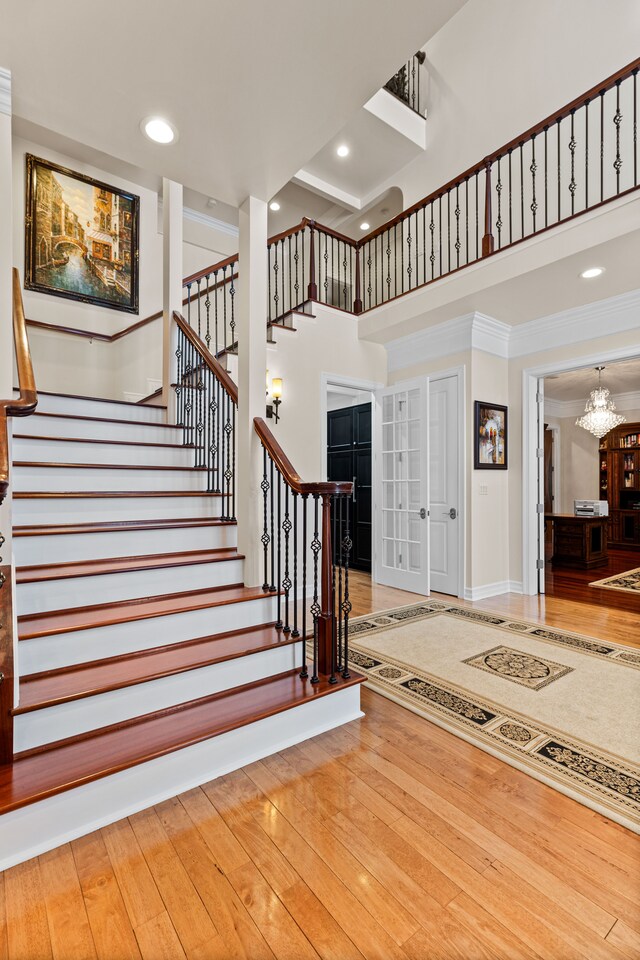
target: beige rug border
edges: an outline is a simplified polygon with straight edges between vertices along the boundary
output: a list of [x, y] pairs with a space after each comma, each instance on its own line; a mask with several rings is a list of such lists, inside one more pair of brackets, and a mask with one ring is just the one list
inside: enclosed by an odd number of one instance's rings
[[[563, 770], [551, 771], [543, 766], [543, 757], [518, 753], [513, 745], [490, 742], [486, 735], [492, 731], [468, 729], [454, 717], [444, 716], [428, 705], [415, 703], [408, 694], [396, 693], [396, 688], [382, 677], [362, 672], [365, 677], [365, 686], [478, 748], [600, 814], [616, 822], [635, 833], [640, 835], [640, 819], [631, 811], [621, 809], [615, 798], [590, 792], [588, 784], [581, 786], [572, 784]], [[577, 747], [608, 758], [613, 765], [617, 762], [627, 767], [636, 768], [629, 760], [611, 752], [604, 753], [602, 749], [554, 727], [509, 709], [487, 697], [479, 696], [442, 678], [429, 676], [426, 672], [367, 647], [354, 637], [349, 646], [355, 651], [390, 664], [417, 676], [422, 675], [427, 681], [454, 689], [467, 698], [476, 699], [491, 709], [519, 720], [524, 724], [543, 729], [549, 736], [568, 741]], [[442, 603], [445, 608], [456, 607], [499, 617], [508, 622], [528, 622], [533, 627], [542, 627], [597, 643], [605, 643], [597, 638], [530, 621], [526, 618], [508, 617], [496, 611], [480, 610], [426, 596], [423, 600], [354, 618], [354, 623], [371, 620], [408, 608], [426, 606], [432, 603]], [[401, 621], [372, 628], [376, 633], [401, 628], [404, 624]], [[634, 648], [606, 641], [607, 646], [624, 652]], [[446, 615], [447, 608], [425, 612], [424, 619], [432, 615]], [[562, 645], [541, 637], [536, 639], [558, 647]], [[576, 650], [587, 656], [594, 655], [584, 650]], [[629, 666], [624, 661], [613, 661]], [[358, 664], [353, 664], [354, 669], [358, 671]]]
[[623, 587], [611, 585], [611, 581], [635, 573], [640, 573], [640, 566], [622, 572], [616, 575], [588, 583], [589, 587], [599, 587], [640, 596], [640, 590], [631, 589], [627, 587]]

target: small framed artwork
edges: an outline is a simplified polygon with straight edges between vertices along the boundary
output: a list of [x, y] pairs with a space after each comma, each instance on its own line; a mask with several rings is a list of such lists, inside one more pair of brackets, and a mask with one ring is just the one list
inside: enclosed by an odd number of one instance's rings
[[508, 465], [508, 407], [500, 405], [476, 401], [474, 407], [474, 469], [491, 469], [506, 470]]
[[131, 313], [138, 313], [139, 197], [27, 153], [26, 160], [25, 268], [25, 289], [85, 302]]

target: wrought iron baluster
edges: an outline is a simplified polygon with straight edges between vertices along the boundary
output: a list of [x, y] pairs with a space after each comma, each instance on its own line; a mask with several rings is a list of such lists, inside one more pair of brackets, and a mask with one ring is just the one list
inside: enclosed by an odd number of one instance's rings
[[616, 111], [613, 120], [616, 131], [616, 156], [613, 165], [616, 175], [616, 195], [620, 193], [620, 176], [623, 163], [620, 150], [621, 127], [622, 115], [620, 108], [620, 88], [621, 80], [616, 81]]
[[282, 301], [281, 314], [280, 318], [283, 323], [286, 310], [285, 287], [285, 281], [286, 277], [285, 268], [285, 240], [283, 237], [281, 240], [281, 285]]
[[391, 255], [390, 240], [390, 229], [387, 229], [387, 246], [386, 250], [387, 256], [387, 276], [386, 280], [387, 286], [387, 300], [391, 299], [390, 289], [391, 283], [390, 259]]
[[219, 355], [219, 338], [218, 315], [218, 273], [217, 269], [214, 273], [214, 320], [215, 342], [215, 353], [216, 359]]
[[600, 195], [601, 203], [604, 199], [604, 98], [605, 92], [603, 89], [600, 93]]
[[476, 170], [475, 175], [475, 249], [475, 260], [479, 259], [479, 184], [479, 170]]
[[278, 254], [278, 244], [276, 240], [274, 247], [274, 264], [273, 268], [274, 276], [274, 314], [273, 318], [274, 322], [278, 320], [279, 314], [278, 303], [279, 303], [278, 280], [279, 269]]
[[300, 288], [299, 281], [299, 262], [300, 258], [299, 249], [299, 239], [300, 231], [295, 231], [295, 248], [294, 252], [295, 274], [294, 290], [295, 294], [295, 306], [297, 307], [300, 302], [299, 292]]
[[570, 135], [569, 148], [571, 157], [570, 166], [571, 176], [569, 186], [569, 191], [571, 195], [571, 214], [573, 215], [575, 211], [575, 195], [577, 187], [575, 176], [575, 153], [577, 145], [574, 132], [574, 118], [575, 112], [573, 109], [570, 114]]
[[344, 497], [338, 497], [336, 506], [339, 505], [339, 517], [336, 544], [336, 548], [338, 555], [339, 574], [338, 587], [337, 634], [337, 645], [338, 667], [340, 671], [344, 669], [343, 652], [343, 622], [342, 613], [343, 591], [343, 509]]
[[426, 206], [422, 207], [423, 221], [423, 283], [427, 282], [426, 254]]
[[277, 489], [277, 544], [276, 553], [277, 571], [276, 584], [278, 593], [277, 598], [277, 616], [276, 629], [282, 629], [283, 625], [281, 603], [282, 577], [282, 547], [281, 543], [282, 521], [282, 499], [281, 495], [282, 481], [282, 477], [279, 468], [276, 467]]
[[460, 213], [461, 213], [459, 201], [459, 183], [456, 183], [456, 205], [454, 210], [454, 214], [456, 221], [456, 239], [455, 243], [456, 257], [456, 267], [460, 267], [460, 250], [461, 246], [460, 239]]
[[519, 147], [520, 178], [520, 195], [521, 217], [521, 237], [523, 238], [525, 234], [524, 211], [524, 173], [523, 150], [523, 142], [520, 142]]
[[231, 435], [232, 462], [231, 469], [232, 469], [231, 490], [231, 518], [234, 522], [236, 519], [236, 446], [235, 439], [236, 435], [235, 431], [236, 423], [236, 404], [230, 401], [231, 405], [232, 417], [231, 424], [232, 428]]
[[548, 225], [548, 126], [544, 126], [544, 197], [545, 219], [545, 229]]
[[272, 270], [271, 259], [271, 245], [268, 245], [267, 249], [268, 259], [268, 322], [271, 323], [273, 319], [272, 313], [271, 290], [271, 274]]
[[216, 471], [216, 492], [221, 493], [221, 432], [221, 418], [222, 414], [221, 405], [222, 389], [220, 383], [216, 380], [215, 424], [216, 434], [215, 449]]
[[450, 203], [451, 191], [447, 189], [447, 251], [448, 263], [447, 272], [451, 272], [451, 234], [450, 211]]
[[536, 196], [536, 175], [537, 167], [535, 155], [535, 144], [536, 136], [534, 133], [531, 138], [532, 148], [532, 161], [529, 168], [532, 175], [532, 200], [530, 207], [532, 214], [532, 232], [536, 233], [536, 215], [538, 206]]
[[229, 342], [227, 336], [227, 297], [226, 274], [227, 267], [225, 266], [222, 271], [223, 272], [222, 283], [223, 322], [223, 332], [224, 340], [223, 345], [225, 350], [227, 350], [229, 346]]
[[313, 555], [313, 600], [311, 608], [311, 612], [313, 619], [313, 671], [311, 679], [312, 683], [319, 683], [318, 670], [319, 617], [321, 613], [321, 609], [318, 598], [318, 561], [319, 555], [322, 545], [319, 539], [318, 522], [318, 516], [319, 494], [313, 494], [314, 518], [314, 533], [311, 548]]
[[329, 299], [328, 264], [329, 257], [328, 246], [328, 236], [325, 234], [320, 234], [324, 239], [324, 245], [325, 249], [324, 251], [325, 273], [324, 287], [325, 295], [325, 303], [329, 304]]
[[502, 193], [501, 166], [501, 157], [498, 157], [497, 164], [497, 179], [496, 183], [497, 203], [497, 215], [496, 226], [498, 237], [498, 249], [501, 249], [501, 235], [503, 223], [501, 213], [501, 197]]
[[190, 327], [192, 326], [191, 321], [191, 288], [192, 284], [188, 282], [186, 286], [187, 288], [187, 322]]
[[349, 559], [352, 543], [350, 536], [349, 521], [350, 505], [349, 498], [345, 498], [345, 525], [344, 538], [342, 546], [343, 550], [344, 570], [344, 594], [341, 608], [341, 612], [343, 617], [344, 633], [344, 667], [342, 675], [344, 679], [349, 679], [350, 675], [348, 662], [349, 652], [349, 619], [352, 608], [349, 592]]
[[588, 110], [590, 101], [588, 98], [585, 103], [585, 211], [589, 206], [589, 108]]
[[275, 547], [274, 526], [275, 522], [274, 485], [274, 462], [270, 457], [270, 538], [271, 580], [269, 590], [272, 592], [276, 590], [275, 579]]
[[[411, 261], [411, 246], [412, 242], [411, 227], [411, 214], [407, 219], [407, 266], [408, 288], [411, 291], [412, 264]], [[403, 291], [404, 293], [404, 286]]]
[[397, 224], [394, 223], [393, 229], [394, 239], [394, 297], [397, 296], [398, 291], [397, 284], [397, 274], [398, 258], [397, 235]]
[[367, 289], [369, 305], [369, 309], [371, 309], [372, 303], [372, 282], [371, 269], [372, 265], [371, 246], [371, 241], [367, 241], [367, 256], [368, 278], [368, 284]]
[[284, 578], [282, 582], [282, 588], [284, 591], [284, 617], [283, 632], [288, 635], [291, 631], [289, 613], [290, 591], [291, 593], [292, 582], [290, 578], [289, 543], [292, 526], [289, 514], [289, 485], [285, 481], [284, 490], [284, 518], [282, 524], [282, 528], [284, 532]]
[[306, 284], [305, 263], [305, 229], [303, 226], [301, 233], [301, 247], [302, 251], [301, 256], [302, 281], [303, 287], [303, 291], [302, 302], [304, 302], [306, 298], [306, 293], [303, 292], [309, 289], [304, 285]]
[[638, 70], [633, 70], [633, 143], [634, 165], [634, 185], [638, 185], [638, 154], [637, 145], [638, 139], [637, 128], [638, 124], [637, 119], [637, 80]]
[[302, 631], [302, 663], [300, 675], [301, 679], [306, 679], [308, 674], [306, 644], [307, 642], [307, 531], [308, 509], [308, 494], [302, 493], [302, 592], [301, 609]]
[[469, 262], [469, 189], [468, 191], [469, 183], [468, 176], [465, 179], [465, 239], [466, 261], [467, 265]]
[[513, 209], [512, 186], [512, 149], [508, 149], [508, 208], [509, 230], [509, 242], [513, 243]]
[[557, 219], [559, 223], [561, 219], [561, 137], [560, 130], [561, 120], [560, 118], [556, 121], [557, 129]]
[[439, 276], [442, 276], [443, 271], [442, 268], [443, 265], [442, 260], [442, 195], [441, 193], [438, 199], [439, 205], [438, 221], [439, 239]]
[[431, 278], [433, 281], [435, 274], [435, 263], [434, 240], [435, 223], [434, 220], [434, 203], [432, 199], [431, 204], [431, 210], [430, 212], [431, 216], [429, 228], [431, 237], [431, 250], [430, 254], [431, 272]]
[[[401, 288], [400, 292], [404, 292], [404, 220], [400, 220], [400, 244], [401, 262], [400, 266]], [[394, 225], [394, 243], [396, 250], [396, 267], [397, 265], [397, 250], [396, 227]], [[395, 285], [395, 296], [398, 296], [397, 279], [397, 274], [396, 272]]]
[[270, 588], [268, 574], [268, 552], [270, 540], [268, 529], [268, 495], [270, 486], [267, 474], [267, 450], [263, 446], [263, 478], [261, 484], [261, 488], [263, 495], [263, 531], [261, 541], [263, 548], [263, 564], [264, 570], [263, 591], [267, 592]]
[[298, 506], [299, 494], [294, 491], [293, 494], [293, 629], [291, 633], [292, 638], [301, 636], [298, 629]]
[[290, 311], [293, 305], [292, 296], [292, 235], [289, 233], [288, 240], [288, 310]]
[[197, 327], [198, 337], [201, 337], [201, 279], [197, 279]]

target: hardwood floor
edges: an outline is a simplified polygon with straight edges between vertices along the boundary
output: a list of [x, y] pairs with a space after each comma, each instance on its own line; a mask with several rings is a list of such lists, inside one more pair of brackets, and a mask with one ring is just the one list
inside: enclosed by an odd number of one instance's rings
[[[623, 828], [371, 691], [362, 689], [365, 718], [265, 759], [0, 874], [0, 959], [5, 960], [100, 958], [104, 960], [229, 960], [307, 960], [597, 960], [629, 960], [640, 957], [640, 840]], [[515, 612], [548, 622], [547, 605], [556, 606], [567, 627], [581, 629], [574, 619], [581, 603], [556, 597], [533, 598], [509, 595], [472, 605]], [[417, 601], [416, 595], [372, 585], [365, 575], [352, 574], [354, 615]], [[604, 630], [615, 633], [621, 627], [605, 623]], [[616, 611], [631, 622], [629, 611]]]

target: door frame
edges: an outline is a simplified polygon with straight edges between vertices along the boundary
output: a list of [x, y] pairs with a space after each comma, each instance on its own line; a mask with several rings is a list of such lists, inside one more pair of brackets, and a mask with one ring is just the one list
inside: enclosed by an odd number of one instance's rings
[[355, 377], [321, 372], [320, 379], [320, 432], [321, 454], [321, 472], [323, 481], [327, 479], [328, 466], [327, 445], [327, 421], [328, 407], [327, 396], [330, 386], [343, 387], [370, 393], [371, 397], [371, 427], [372, 441], [371, 445], [372, 467], [372, 492], [371, 515], [372, 525], [371, 529], [372, 543], [372, 579], [375, 583], [376, 550], [378, 515], [376, 495], [376, 463], [379, 449], [378, 438], [378, 425], [380, 421], [380, 413], [376, 399], [376, 391], [384, 388], [385, 384], [378, 381], [360, 379]]
[[523, 369], [522, 374], [522, 578], [522, 592], [526, 595], [538, 595], [538, 546], [536, 505], [539, 501], [537, 466], [537, 380], [551, 374], [567, 372], [640, 357], [640, 343], [554, 362], [550, 362]]
[[435, 372], [429, 374], [429, 384], [436, 381], [455, 377], [457, 381], [458, 421], [458, 518], [459, 522], [458, 529], [458, 588], [457, 597], [463, 600], [465, 596], [466, 578], [466, 523], [467, 511], [466, 507], [467, 485], [467, 448], [466, 435], [467, 427], [466, 404], [466, 366], [462, 364], [447, 369]]

